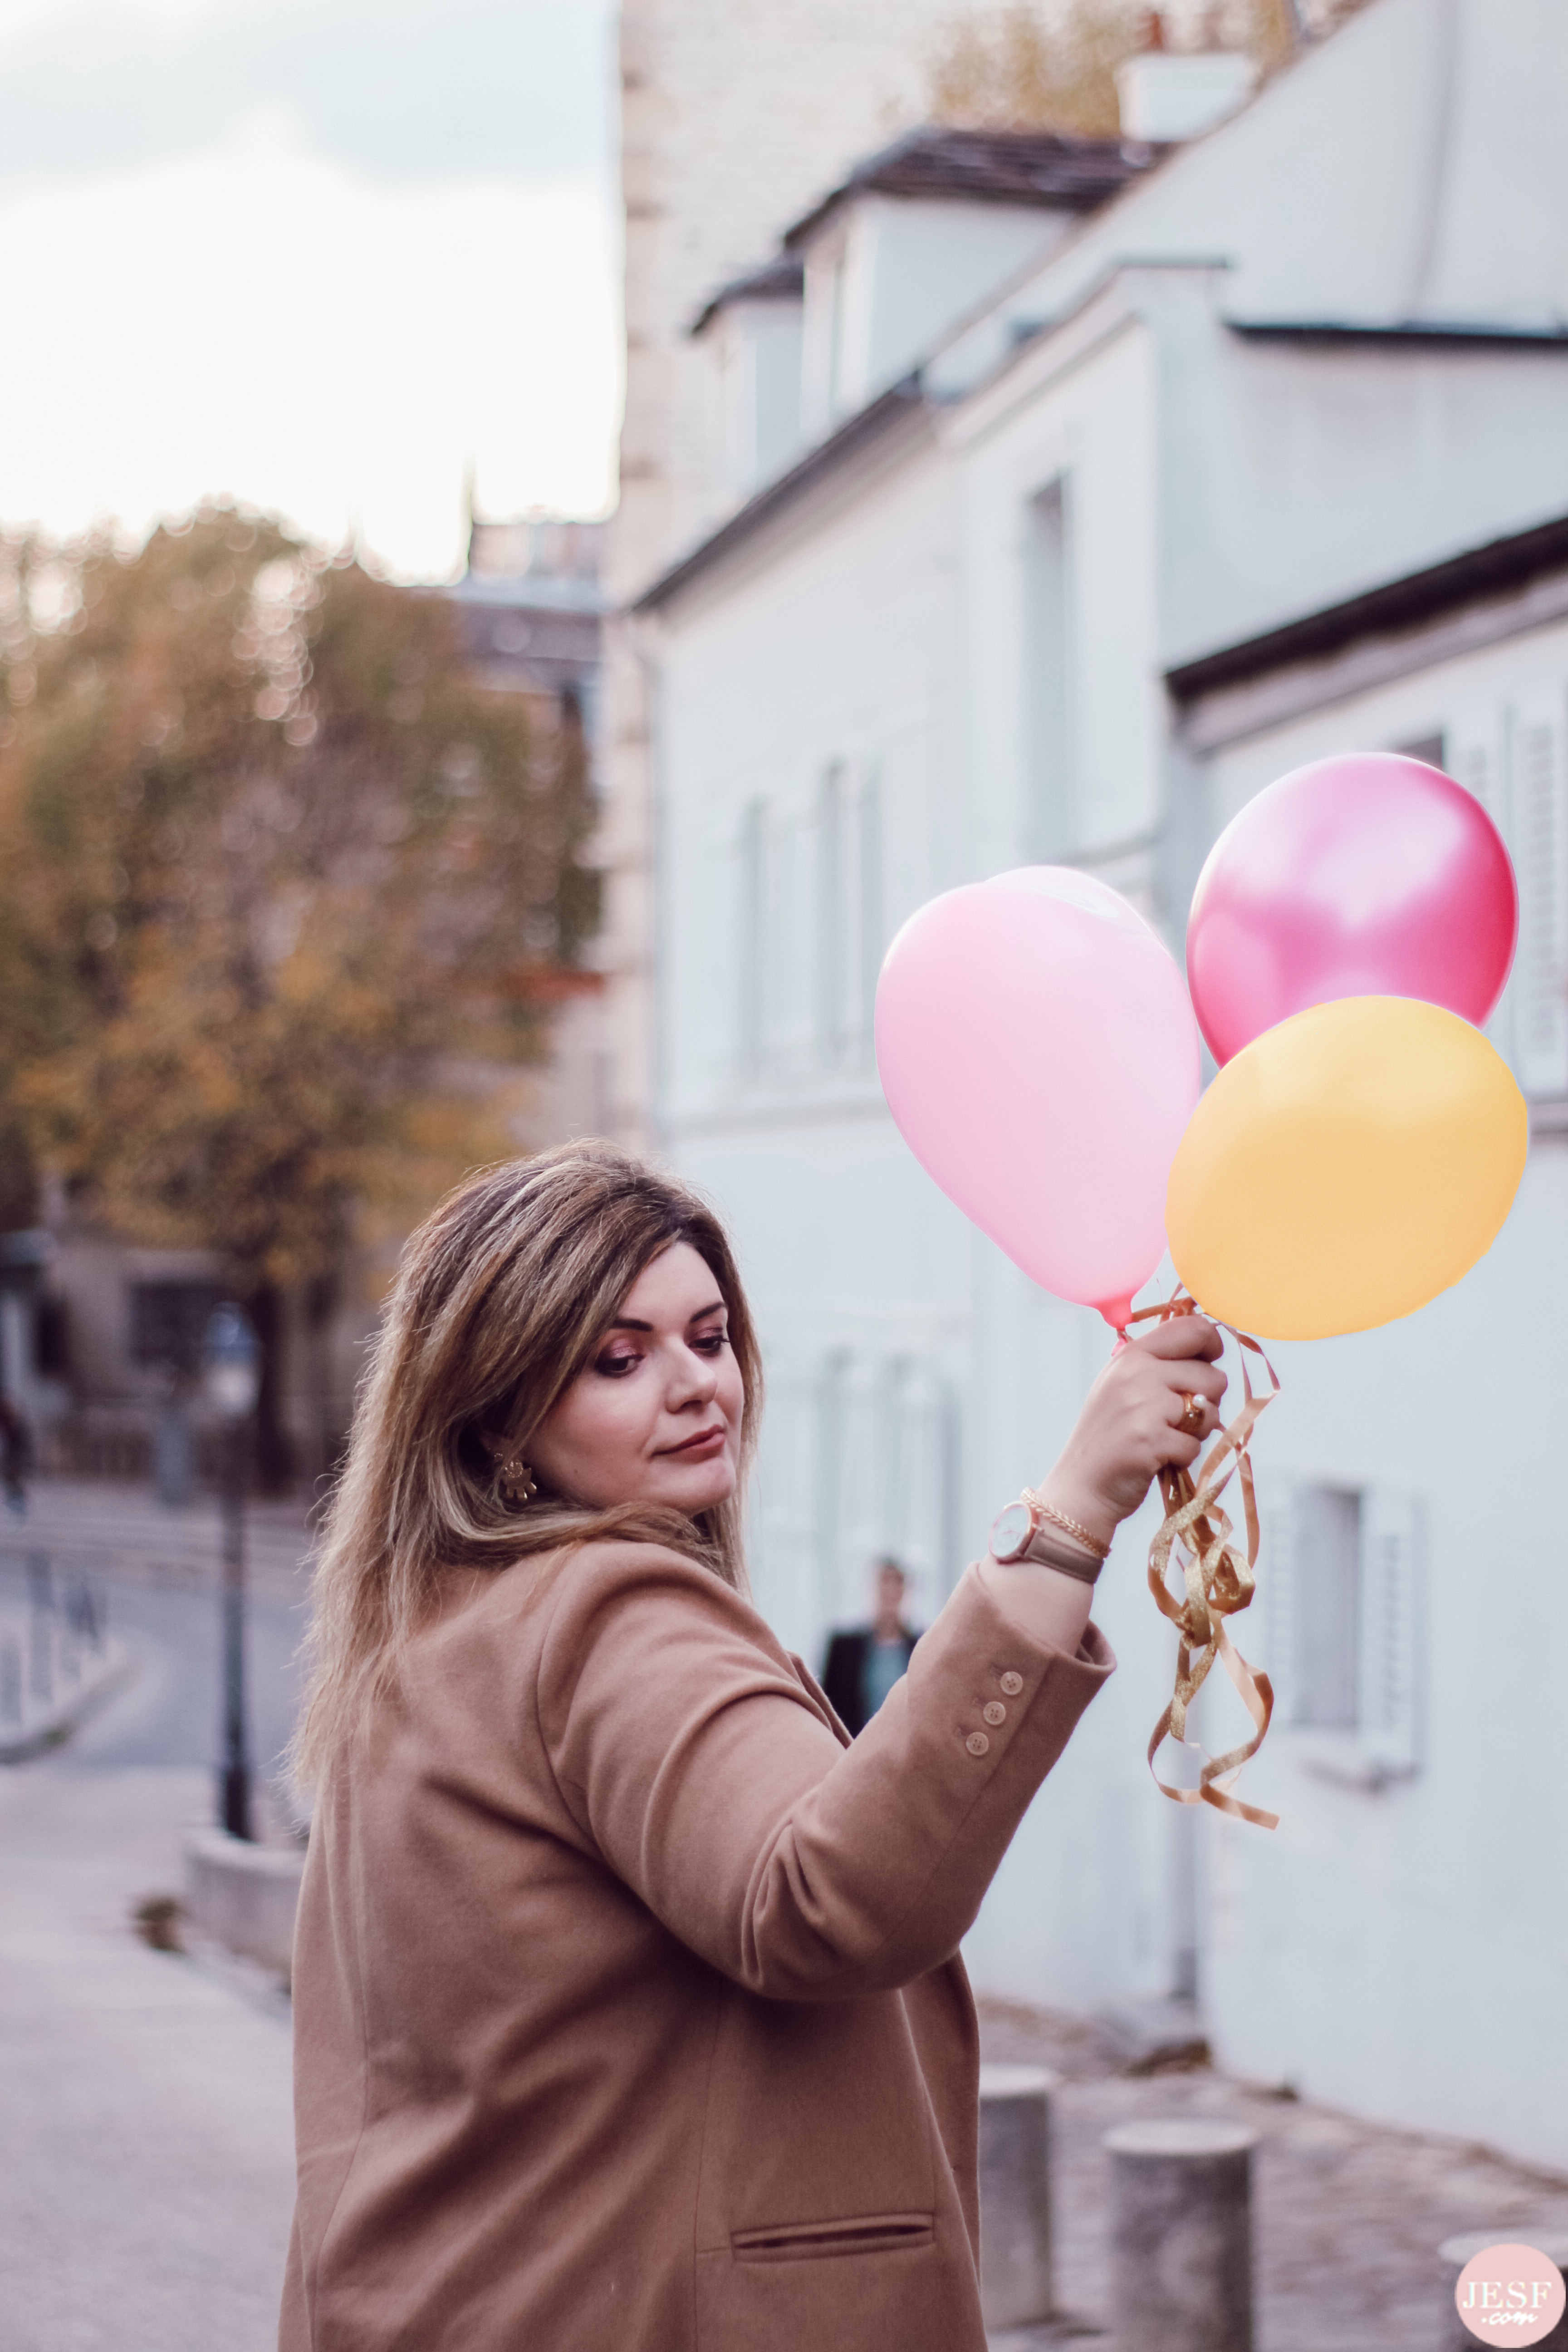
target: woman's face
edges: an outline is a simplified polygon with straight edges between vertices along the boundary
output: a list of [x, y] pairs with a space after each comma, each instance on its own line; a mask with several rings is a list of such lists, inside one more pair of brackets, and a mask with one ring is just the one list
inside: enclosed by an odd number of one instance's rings
[[637, 1501], [667, 1505], [692, 1515], [726, 1499], [735, 1491], [744, 1399], [742, 1376], [727, 1336], [727, 1314], [717, 1282], [702, 1257], [687, 1243], [666, 1247], [643, 1271], [624, 1297], [590, 1364], [577, 1376], [531, 1436], [526, 1456], [545, 1484], [558, 1494], [594, 1508]]

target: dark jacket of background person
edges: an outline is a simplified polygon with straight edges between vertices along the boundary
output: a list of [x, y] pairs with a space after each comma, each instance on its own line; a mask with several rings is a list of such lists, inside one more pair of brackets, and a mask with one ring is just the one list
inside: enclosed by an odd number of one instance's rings
[[10, 1500], [18, 1501], [24, 1496], [24, 1481], [32, 1465], [33, 1448], [30, 1430], [19, 1410], [8, 1397], [0, 1394], [0, 1483]]
[[[875, 1641], [875, 1629], [868, 1625], [836, 1633], [831, 1638], [823, 1672], [822, 1689], [828, 1701], [852, 1737], [858, 1736], [868, 1719], [865, 1694], [865, 1669], [868, 1651]], [[906, 1671], [919, 1637], [914, 1632], [900, 1627]]]
[[984, 2352], [975, 2280], [978, 2041], [958, 1944], [1028, 1802], [1115, 1661], [1092, 1624], [1074, 1658], [1014, 1630], [972, 1570], [885, 1707], [848, 1748], [809, 1675], [743, 1600], [707, 1570], [650, 1544], [605, 1543], [471, 1581], [405, 1654], [398, 1693], [321, 1790], [301, 1895], [293, 1976], [300, 2190], [281, 2320], [281, 2352]]

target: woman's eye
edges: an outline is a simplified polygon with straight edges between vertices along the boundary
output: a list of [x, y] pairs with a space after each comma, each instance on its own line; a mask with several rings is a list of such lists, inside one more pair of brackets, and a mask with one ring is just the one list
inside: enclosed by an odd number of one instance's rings
[[710, 1354], [718, 1354], [727, 1343], [727, 1334], [721, 1329], [698, 1335], [691, 1343], [695, 1351]]
[[603, 1375], [612, 1377], [623, 1376], [634, 1370], [642, 1359], [635, 1352], [601, 1357], [595, 1369]]

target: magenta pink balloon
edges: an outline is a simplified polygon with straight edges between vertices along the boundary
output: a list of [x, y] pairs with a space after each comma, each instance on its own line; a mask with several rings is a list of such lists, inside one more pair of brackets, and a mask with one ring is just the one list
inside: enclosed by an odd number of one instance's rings
[[1096, 1307], [1117, 1327], [1164, 1255], [1164, 1196], [1171, 1163], [1201, 1088], [1198, 1037], [1177, 965], [1152, 929], [1113, 889], [1075, 870], [1036, 866], [952, 891], [924, 905], [898, 932], [884, 961], [876, 1003], [876, 1051], [886, 1098], [906, 1141], [943, 1192], [1033, 1279], [1064, 1298]]
[[1205, 1037], [1222, 1065], [1264, 1031], [1312, 1005], [1357, 995], [1410, 996], [1447, 1007], [1479, 1027], [1489, 1017], [1508, 977], [1518, 931], [1518, 894], [1511, 862], [1494, 824], [1472, 794], [1437, 769], [1398, 754], [1352, 754], [1311, 763], [1282, 777], [1246, 805], [1220, 835], [1199, 877], [1189, 920], [1186, 955], [1191, 994]]

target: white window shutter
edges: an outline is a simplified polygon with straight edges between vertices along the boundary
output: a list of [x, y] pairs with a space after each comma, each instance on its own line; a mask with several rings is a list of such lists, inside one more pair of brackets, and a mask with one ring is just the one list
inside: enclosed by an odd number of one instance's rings
[[886, 1490], [885, 1369], [876, 1358], [858, 1352], [845, 1359], [839, 1391], [841, 1412], [838, 1523], [837, 1532], [837, 1606], [847, 1621], [858, 1622], [866, 1614], [869, 1567], [883, 1544], [882, 1513]]
[[1416, 1589], [1419, 1514], [1415, 1497], [1390, 1488], [1374, 1486], [1363, 1494], [1359, 1726], [1360, 1744], [1370, 1764], [1394, 1774], [1414, 1771], [1416, 1762]]
[[897, 1391], [897, 1420], [891, 1505], [893, 1547], [904, 1565], [919, 1580], [921, 1604], [927, 1614], [933, 1614], [950, 1590], [956, 1568], [951, 1556], [952, 1485], [952, 1398], [931, 1364], [915, 1359], [903, 1365]]
[[[1261, 1542], [1257, 1568], [1258, 1589], [1247, 1618], [1258, 1620], [1256, 1633], [1247, 1619], [1233, 1622], [1232, 1632], [1244, 1654], [1268, 1672], [1275, 1695], [1275, 1722], [1285, 1726], [1294, 1720], [1297, 1704], [1293, 1664], [1297, 1537], [1294, 1481], [1272, 1469], [1262, 1469], [1258, 1477]], [[1247, 1640], [1249, 1632], [1257, 1644], [1256, 1654]]]
[[[1515, 855], [1511, 814], [1507, 805], [1506, 777], [1500, 709], [1493, 708], [1460, 711], [1448, 729], [1447, 772], [1473, 794], [1499, 829], [1511, 855]], [[1514, 1023], [1515, 978], [1511, 978], [1485, 1029], [1492, 1046], [1511, 1065], [1515, 1064]]]
[[861, 1064], [871, 1064], [875, 994], [884, 945], [884, 904], [881, 772], [879, 764], [868, 762], [860, 771], [858, 817], [858, 965], [854, 977], [858, 1054]]
[[1501, 832], [1508, 831], [1503, 800], [1503, 781], [1497, 727], [1489, 713], [1464, 713], [1448, 728], [1447, 739], [1447, 772], [1473, 794]]
[[766, 803], [754, 796], [742, 808], [735, 845], [736, 910], [733, 935], [735, 955], [736, 1063], [742, 1076], [753, 1079], [763, 1070], [766, 1044]]
[[1511, 734], [1512, 848], [1518, 872], [1521, 899], [1521, 932], [1516, 982], [1515, 1039], [1518, 1074], [1524, 1092], [1540, 1097], [1568, 1094], [1568, 821], [1563, 700], [1560, 694], [1531, 697], [1516, 709]]

